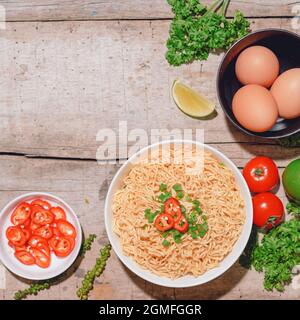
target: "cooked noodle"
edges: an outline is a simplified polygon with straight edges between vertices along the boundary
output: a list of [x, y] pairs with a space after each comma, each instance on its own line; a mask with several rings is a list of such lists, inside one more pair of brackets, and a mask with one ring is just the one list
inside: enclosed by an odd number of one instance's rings
[[[186, 173], [186, 164], [166, 164], [136, 163], [123, 180], [123, 187], [115, 193], [113, 204], [113, 230], [119, 237], [123, 253], [131, 258], [143, 268], [149, 270], [158, 275], [174, 279], [187, 275], [198, 276], [215, 267], [230, 253], [241, 233], [245, 218], [243, 201], [232, 171], [221, 163], [208, 152], [204, 150], [204, 169], [202, 174], [190, 175]], [[159, 186], [162, 182], [166, 184], [170, 190], [174, 184], [181, 184], [185, 192], [189, 194], [192, 198], [200, 200], [202, 211], [207, 217], [208, 231], [203, 238], [192, 239], [189, 234], [183, 235], [181, 243], [177, 244], [170, 240], [171, 245], [165, 248], [162, 244], [163, 239], [158, 229], [144, 217], [144, 211], [147, 207], [154, 211], [161, 206], [154, 198], [160, 194]], [[183, 203], [188, 209], [189, 204]], [[200, 150], [195, 151], [200, 155]], [[198, 220], [201, 222], [201, 215]]]

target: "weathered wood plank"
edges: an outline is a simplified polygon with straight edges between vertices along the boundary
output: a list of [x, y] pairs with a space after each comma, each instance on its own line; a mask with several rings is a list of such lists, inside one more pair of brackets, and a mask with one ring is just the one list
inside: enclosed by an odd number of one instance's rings
[[[66, 0], [62, 0], [54, 2], [49, 0], [30, 0], [14, 1], [0, 0], [0, 4], [6, 9], [8, 21], [30, 21], [53, 20], [69, 20], [124, 19], [164, 19], [173, 17], [169, 6], [165, 0], [155, 0], [151, 1], [143, 0], [122, 0], [118, 1], [110, 0], [106, 1], [100, 0], [93, 1], [85, 0], [76, 0], [70, 1]], [[228, 12], [228, 16], [232, 16], [236, 10], [241, 10], [246, 16], [251, 17], [295, 16], [293, 9], [297, 3], [289, 0], [248, 1], [244, 0], [240, 1], [236, 0], [232, 0]], [[203, 3], [210, 4], [211, 0], [205, 0]]]
[[[98, 237], [92, 249], [74, 272], [74, 269], [70, 271], [63, 281], [48, 291], [40, 293], [35, 299], [76, 299], [76, 286], [80, 284], [83, 275], [93, 265], [100, 247], [108, 240], [105, 232], [103, 212], [105, 195], [109, 184], [118, 167], [113, 165], [100, 166], [96, 162], [29, 159], [22, 157], [0, 156], [0, 207], [4, 206], [9, 200], [23, 193], [33, 191], [43, 191], [52, 193], [61, 197], [69, 203], [78, 215], [85, 234], [96, 233]], [[144, 281], [133, 274], [125, 268], [113, 253], [104, 273], [97, 281], [91, 298], [96, 299], [152, 299], [156, 298], [163, 299], [247, 299], [251, 298], [266, 299], [277, 299], [281, 298], [292, 299], [299, 297], [299, 293], [289, 287], [284, 294], [268, 293], [262, 290], [262, 276], [255, 272], [245, 270], [237, 263], [224, 276], [205, 285], [189, 289], [169, 289], [156, 286]], [[27, 287], [22, 281], [6, 271], [7, 281], [7, 290], [0, 290], [0, 296], [6, 299], [10, 299], [16, 290]], [[277, 194], [286, 202], [282, 186]], [[116, 282], [116, 273], [119, 277]]]
[[[275, 143], [270, 141], [256, 139], [242, 134], [229, 123], [218, 105], [218, 117], [209, 121], [202, 121], [191, 119], [180, 112], [173, 101], [169, 91], [175, 78], [179, 78], [213, 100], [217, 102], [215, 81], [218, 65], [222, 56], [211, 55], [208, 61], [175, 68], [169, 66], [164, 58], [165, 46], [169, 25], [169, 21], [121, 21], [96, 21], [92, 22], [46, 22], [7, 23], [7, 31], [0, 31], [0, 73], [7, 76], [0, 78], [0, 127], [1, 131], [0, 152], [16, 152], [41, 156], [87, 158], [95, 158], [97, 150], [101, 142], [95, 140], [99, 129], [112, 128], [118, 137], [119, 120], [126, 121], [129, 133], [132, 129], [143, 129], [150, 133], [152, 129], [193, 129], [204, 129], [206, 143]], [[254, 29], [266, 27], [279, 27], [290, 29], [290, 19], [253, 19], [252, 24]], [[280, 152], [281, 148], [269, 146], [265, 149], [275, 154]], [[286, 150], [287, 158], [293, 157], [298, 150]], [[238, 145], [232, 148], [233, 154], [242, 149]]]

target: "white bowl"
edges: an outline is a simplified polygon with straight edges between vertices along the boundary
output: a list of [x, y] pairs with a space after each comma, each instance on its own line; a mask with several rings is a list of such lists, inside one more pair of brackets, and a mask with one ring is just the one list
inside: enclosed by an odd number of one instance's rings
[[[249, 239], [252, 227], [253, 219], [253, 214], [252, 199], [247, 185], [241, 173], [231, 160], [214, 148], [196, 141], [180, 140], [166, 141], [154, 144], [144, 148], [130, 158], [119, 170], [112, 181], [107, 194], [105, 205], [105, 220], [106, 230], [112, 247], [121, 261], [134, 273], [144, 279], [155, 284], [167, 287], [178, 288], [185, 288], [200, 285], [210, 281], [220, 276], [236, 262], [244, 250]], [[113, 214], [111, 209], [113, 198], [115, 193], [122, 185], [122, 181], [132, 167], [133, 163], [141, 156], [145, 155], [148, 151], [158, 147], [161, 144], [169, 144], [176, 143], [194, 144], [209, 151], [218, 159], [231, 169], [236, 178], [236, 181], [240, 189], [241, 195], [245, 203], [245, 213], [246, 217], [241, 234], [230, 253], [226, 257], [218, 266], [197, 277], [189, 275], [174, 280], [164, 277], [159, 276], [149, 271], [142, 268], [131, 258], [124, 255], [121, 248], [118, 236], [112, 231], [112, 218]]]
[[[82, 230], [78, 219], [72, 208], [64, 201], [58, 197], [47, 193], [39, 193], [30, 193], [22, 195], [9, 202], [2, 210], [0, 216], [0, 259], [7, 269], [20, 277], [32, 280], [44, 280], [52, 278], [62, 273], [72, 265], [79, 253], [82, 241]], [[49, 202], [53, 205], [60, 206], [65, 210], [67, 216], [67, 220], [73, 224], [77, 232], [76, 243], [74, 249], [70, 255], [64, 258], [58, 258], [53, 254], [51, 254], [51, 265], [47, 268], [41, 268], [35, 265], [31, 266], [24, 265], [15, 258], [13, 249], [8, 245], [8, 241], [6, 237], [6, 229], [11, 225], [10, 216], [15, 207], [20, 203], [24, 201], [30, 201], [37, 198], [41, 198]]]

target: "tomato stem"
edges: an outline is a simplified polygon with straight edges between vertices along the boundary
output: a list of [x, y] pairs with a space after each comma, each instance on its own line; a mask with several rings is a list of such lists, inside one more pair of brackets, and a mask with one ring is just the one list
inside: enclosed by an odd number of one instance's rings
[[263, 173], [264, 172], [263, 169], [259, 168], [257, 168], [257, 170], [256, 168], [254, 172], [256, 176], [261, 176]]

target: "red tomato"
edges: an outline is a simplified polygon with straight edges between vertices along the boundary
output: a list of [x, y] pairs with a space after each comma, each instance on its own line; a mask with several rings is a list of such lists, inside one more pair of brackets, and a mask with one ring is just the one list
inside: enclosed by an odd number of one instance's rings
[[29, 252], [25, 251], [16, 251], [14, 255], [20, 262], [26, 265], [33, 265], [35, 263], [35, 259], [34, 258]]
[[26, 242], [27, 241], [26, 236], [21, 228], [13, 226], [10, 226], [6, 231], [6, 236], [9, 241], [15, 246], [23, 246]]
[[172, 216], [175, 222], [179, 221], [181, 217], [182, 213], [181, 207], [179, 201], [176, 199], [172, 197], [167, 200], [166, 201], [164, 205], [164, 212]]
[[35, 230], [34, 230], [33, 234], [41, 237], [45, 239], [49, 239], [53, 236], [53, 232], [51, 227], [49, 226], [43, 226], [39, 228]]
[[72, 246], [73, 246], [73, 242], [70, 239], [72, 238], [61, 237], [57, 236], [50, 239], [49, 243], [51, 247], [54, 251], [55, 255], [59, 257], [65, 257], [69, 255], [73, 249]]
[[40, 242], [37, 245], [37, 249], [41, 251], [47, 255], [48, 256], [50, 256], [50, 249], [48, 243]]
[[182, 233], [186, 233], [188, 231], [189, 225], [187, 221], [184, 216], [182, 216], [179, 221], [175, 222], [174, 226], [174, 230], [175, 229], [180, 232]]
[[248, 162], [244, 168], [243, 175], [246, 181], [251, 192], [256, 193], [266, 192], [271, 190], [276, 187], [279, 181], [279, 176], [278, 169], [276, 165], [273, 160], [267, 157], [256, 157]]
[[39, 236], [35, 235], [33, 235], [28, 241], [28, 245], [34, 248], [36, 248], [40, 242], [41, 243], [48, 245], [46, 244], [48, 244], [46, 239], [43, 238]]
[[50, 210], [51, 206], [50, 203], [44, 200], [40, 199], [36, 199], [31, 202], [32, 207], [33, 205], [37, 205], [40, 206], [46, 210]]
[[166, 213], [158, 215], [156, 219], [155, 220], [155, 226], [158, 230], [163, 232], [169, 230], [173, 228], [174, 224], [174, 220], [172, 216], [169, 214]]
[[42, 268], [46, 268], [49, 267], [51, 261], [51, 257], [46, 254], [40, 250], [35, 248], [33, 248], [32, 250], [31, 248], [31, 253], [34, 259], [36, 264], [40, 267]]
[[54, 214], [55, 218], [55, 220], [61, 220], [59, 219], [66, 220], [66, 214], [64, 210], [60, 207], [53, 207], [49, 210]]
[[56, 222], [57, 228], [62, 235], [66, 237], [71, 237], [76, 238], [77, 233], [74, 226], [72, 224], [65, 220], [57, 220]]
[[284, 214], [284, 207], [280, 199], [275, 195], [271, 193], [261, 193], [254, 196], [252, 200], [253, 202], [254, 218], [253, 216], [254, 223], [257, 227], [262, 228], [269, 230], [275, 226], [276, 226], [282, 221]]
[[24, 224], [31, 214], [31, 208], [29, 204], [25, 202], [20, 203], [13, 212], [11, 216], [11, 222], [15, 225], [19, 225]]
[[54, 214], [49, 211], [38, 205], [34, 205], [32, 208], [31, 218], [33, 223], [41, 225], [51, 224], [53, 222], [54, 218]]

